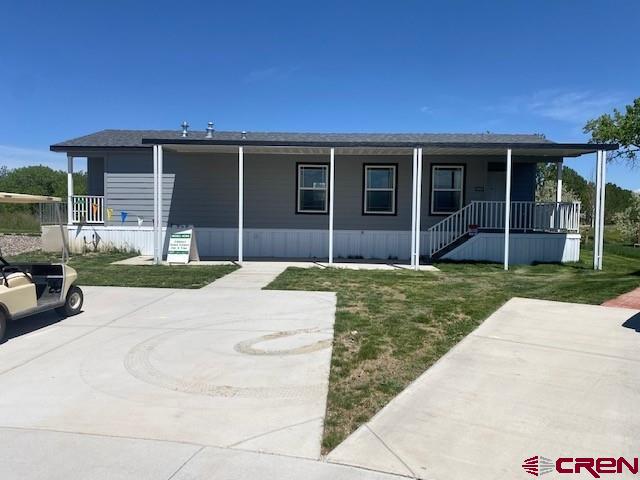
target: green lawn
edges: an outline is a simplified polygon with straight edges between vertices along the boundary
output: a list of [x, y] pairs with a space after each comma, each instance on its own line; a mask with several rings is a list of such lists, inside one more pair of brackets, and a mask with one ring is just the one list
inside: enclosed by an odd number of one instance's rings
[[576, 264], [558, 265], [517, 266], [505, 273], [499, 264], [443, 263], [436, 265], [443, 271], [439, 273], [404, 271], [357, 271], [338, 269], [308, 269], [290, 268], [267, 288], [278, 289], [335, 291], [338, 297], [334, 344], [323, 445], [325, 451], [330, 450], [370, 417], [507, 300], [515, 296], [596, 304], [640, 286], [640, 249], [622, 246], [608, 246], [605, 251], [604, 272], [594, 272], [591, 268], [592, 261], [591, 252], [584, 250], [582, 261]]
[[[91, 253], [83, 255], [72, 256], [68, 264], [76, 269], [79, 275], [78, 285], [122, 286], [129, 287], [193, 288], [200, 288], [238, 268], [236, 265], [211, 266], [137, 266], [111, 265], [112, 262], [131, 257], [130, 253]], [[14, 257], [9, 260], [14, 262], [27, 261], [45, 261], [60, 262], [60, 256], [56, 254], [50, 254], [39, 252], [33, 252]]]

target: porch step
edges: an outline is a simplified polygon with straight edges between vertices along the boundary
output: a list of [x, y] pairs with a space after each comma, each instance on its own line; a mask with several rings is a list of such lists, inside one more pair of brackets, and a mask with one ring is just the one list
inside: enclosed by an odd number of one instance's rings
[[440, 258], [461, 245], [467, 241], [471, 238], [471, 234], [467, 233], [455, 241], [447, 245], [447, 246], [436, 252], [432, 255], [431, 260], [436, 260]]

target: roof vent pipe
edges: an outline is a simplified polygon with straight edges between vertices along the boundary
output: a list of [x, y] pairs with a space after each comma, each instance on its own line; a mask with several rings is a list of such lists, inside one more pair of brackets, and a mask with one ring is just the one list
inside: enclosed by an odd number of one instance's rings
[[213, 122], [208, 122], [208, 124], [206, 130], [206, 138], [212, 138], [213, 130], [214, 132], [214, 127]]
[[247, 132], [246, 131], [242, 131], [241, 133], [241, 137], [242, 139], [246, 139]]
[[188, 136], [188, 131], [189, 125], [187, 121], [186, 120], [181, 124], [182, 130], [182, 136], [183, 138]]

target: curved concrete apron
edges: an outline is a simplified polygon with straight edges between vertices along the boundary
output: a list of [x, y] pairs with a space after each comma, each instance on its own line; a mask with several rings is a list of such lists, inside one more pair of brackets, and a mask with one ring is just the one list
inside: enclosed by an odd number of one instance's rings
[[[287, 266], [280, 263], [281, 268], [267, 272], [240, 271], [202, 290], [183, 290], [87, 287], [84, 313], [13, 339], [0, 346], [0, 439], [7, 439], [7, 428], [56, 431], [155, 440], [268, 452], [306, 458], [319, 458], [328, 383], [336, 299], [335, 293], [266, 291], [258, 290]], [[247, 282], [246, 275], [261, 279]]]

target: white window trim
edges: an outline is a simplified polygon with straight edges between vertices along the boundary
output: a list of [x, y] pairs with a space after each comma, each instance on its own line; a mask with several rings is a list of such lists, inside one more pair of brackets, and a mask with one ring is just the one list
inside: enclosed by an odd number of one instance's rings
[[[296, 205], [297, 207], [296, 212], [302, 214], [308, 213], [309, 214], [320, 214], [328, 212], [328, 183], [329, 167], [325, 164], [298, 164], [297, 173], [297, 193], [296, 191], [297, 199]], [[301, 192], [304, 190], [324, 191], [324, 210], [306, 209], [301, 209]], [[323, 187], [302, 187], [302, 168], [320, 168], [324, 169], [326, 181]]]
[[[431, 187], [430, 210], [431, 215], [450, 215], [463, 208], [464, 204], [465, 174], [465, 167], [462, 165], [432, 165], [431, 172]], [[434, 200], [436, 191], [449, 191], [460, 192], [460, 203], [459, 208], [451, 212], [447, 211], [436, 211], [434, 208]], [[456, 169], [461, 171], [461, 184], [460, 188], [435, 188], [435, 177], [434, 172], [439, 169], [445, 169], [449, 170]]]
[[[371, 215], [396, 215], [396, 199], [397, 177], [397, 165], [374, 164], [376, 165], [365, 165], [364, 176], [363, 209], [364, 214]], [[381, 211], [377, 210], [369, 211], [367, 208], [367, 193], [370, 191], [392, 191], [392, 211]], [[392, 169], [393, 173], [393, 188], [372, 188], [368, 187], [368, 169]]]

